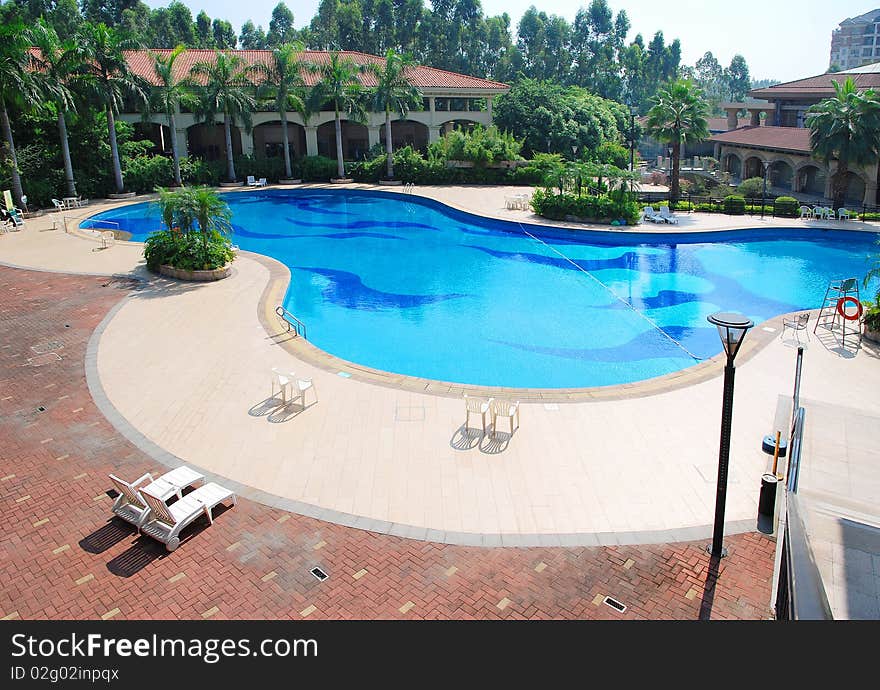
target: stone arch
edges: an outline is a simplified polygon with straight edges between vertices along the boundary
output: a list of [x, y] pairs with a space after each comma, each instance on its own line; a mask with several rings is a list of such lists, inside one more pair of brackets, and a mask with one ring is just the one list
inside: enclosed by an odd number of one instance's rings
[[731, 152], [725, 154], [723, 167], [723, 171], [728, 173], [735, 178], [741, 178], [742, 174], [742, 160], [739, 154]]
[[[343, 155], [344, 160], [362, 160], [367, 155], [369, 148], [367, 127], [361, 124], [346, 120], [341, 120]], [[317, 126], [317, 135], [318, 153], [329, 158], [336, 159], [336, 148], [335, 119]]]
[[850, 170], [846, 173], [846, 191], [844, 197], [844, 201], [849, 204], [860, 204], [864, 201], [866, 183], [863, 176], [856, 171]]
[[153, 152], [165, 155], [171, 156], [172, 152], [172, 147], [171, 130], [167, 125], [156, 122], [141, 122], [132, 122], [134, 131], [134, 139], [149, 140], [153, 142], [154, 146]]
[[[187, 142], [189, 154], [209, 161], [226, 159], [225, 145], [225, 129], [222, 123], [209, 124], [205, 123], [191, 125], [187, 130]], [[240, 130], [237, 126], [231, 125], [231, 134], [233, 155], [242, 155]]]
[[794, 169], [788, 160], [779, 158], [773, 161], [768, 170], [768, 184], [773, 187], [783, 187], [787, 189], [791, 189], [792, 181], [794, 174]]
[[[283, 157], [283, 132], [281, 120], [264, 122], [253, 129], [254, 155], [258, 157], [272, 158]], [[288, 141], [291, 159], [297, 159], [306, 155], [305, 128], [301, 125], [287, 121]]]
[[763, 160], [760, 156], [752, 155], [745, 158], [742, 168], [742, 179], [747, 179], [757, 177], [763, 177]]
[[824, 196], [827, 177], [825, 170], [813, 163], [806, 163], [796, 168], [796, 174], [798, 178], [796, 191], [806, 194], [813, 195], [820, 197]]
[[[393, 149], [401, 148], [408, 145], [417, 150], [424, 150], [427, 148], [429, 137], [428, 127], [423, 123], [411, 120], [400, 120], [394, 119], [391, 124], [392, 142]], [[381, 142], [384, 149], [385, 141], [385, 124], [383, 123], [380, 127], [379, 133]]]
[[441, 129], [440, 134], [444, 136], [455, 129], [460, 128], [466, 132], [471, 130], [480, 123], [471, 120], [461, 119], [454, 119], [441, 123], [440, 127]]

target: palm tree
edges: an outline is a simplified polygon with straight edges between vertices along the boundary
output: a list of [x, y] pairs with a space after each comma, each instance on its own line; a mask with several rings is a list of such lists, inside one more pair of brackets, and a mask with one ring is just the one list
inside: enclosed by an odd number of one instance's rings
[[133, 96], [143, 104], [147, 104], [146, 85], [145, 81], [131, 72], [123, 51], [137, 48], [137, 43], [125, 37], [120, 32], [101, 23], [94, 25], [87, 23], [83, 25], [82, 34], [78, 41], [83, 50], [83, 65], [92, 79], [93, 87], [106, 112], [115, 184], [118, 193], [124, 193], [124, 185], [117, 142], [115, 123], [115, 114], [119, 112], [125, 96]]
[[674, 203], [679, 199], [679, 177], [681, 146], [685, 144], [700, 142], [708, 137], [707, 108], [700, 89], [687, 80], [676, 80], [659, 89], [653, 100], [653, 105], [647, 115], [646, 129], [649, 135], [661, 142], [671, 144], [672, 150], [672, 160], [670, 201]]
[[875, 164], [880, 151], [880, 102], [876, 93], [870, 89], [860, 92], [850, 76], [842, 85], [833, 80], [835, 95], [809, 107], [806, 125], [810, 130], [810, 144], [814, 155], [827, 163], [836, 157], [837, 168], [832, 178], [833, 205], [836, 210], [843, 205], [847, 187], [847, 174], [851, 165]]
[[66, 184], [66, 194], [69, 198], [77, 196], [69, 145], [66, 118], [67, 112], [76, 112], [76, 98], [72, 88], [81, 77], [83, 63], [80, 57], [80, 51], [75, 41], [71, 38], [62, 41], [53, 27], [40, 18], [31, 32], [31, 42], [38, 50], [38, 54], [33, 56], [34, 76], [44, 99], [53, 103], [56, 107], [58, 126]]
[[11, 125], [8, 113], [8, 105], [13, 104], [26, 108], [37, 106], [38, 98], [33, 80], [29, 77], [31, 73], [27, 68], [30, 59], [27, 30], [21, 22], [0, 25], [0, 116], [7, 152], [11, 160], [11, 172], [14, 200], [20, 205], [23, 192]]
[[225, 142], [229, 182], [236, 182], [231, 133], [231, 127], [236, 117], [240, 117], [247, 131], [250, 130], [251, 112], [257, 105], [251, 93], [254, 84], [248, 77], [259, 69], [254, 65], [248, 65], [240, 56], [217, 51], [213, 62], [203, 61], [195, 64], [192, 68], [190, 74], [195, 77], [203, 77], [206, 83], [202, 90], [201, 110], [198, 114], [199, 118], [211, 123], [218, 112], [224, 114]]
[[194, 104], [195, 99], [191, 91], [192, 84], [188, 77], [179, 78], [175, 71], [175, 62], [185, 49], [185, 45], [179, 45], [166, 55], [153, 53], [154, 63], [154, 75], [157, 82], [157, 88], [154, 92], [162, 110], [167, 115], [171, 137], [174, 178], [177, 185], [182, 185], [181, 177], [176, 128], [175, 115], [181, 104], [189, 106]]
[[345, 112], [348, 119], [363, 121], [365, 114], [362, 85], [358, 76], [367, 69], [356, 64], [349, 58], [342, 58], [338, 51], [330, 52], [329, 59], [319, 66], [308, 62], [305, 68], [311, 73], [319, 75], [319, 80], [312, 88], [308, 101], [309, 112], [318, 112], [324, 103], [332, 103], [334, 107], [338, 179], [345, 178], [343, 157], [341, 123], [341, 112]]
[[302, 115], [304, 122], [308, 120], [303, 95], [305, 83], [302, 76], [304, 65], [300, 58], [303, 48], [302, 44], [285, 44], [273, 50], [273, 60], [271, 65], [257, 64], [259, 72], [265, 77], [261, 86], [272, 94], [274, 108], [279, 114], [282, 124], [282, 135], [285, 169], [287, 179], [292, 177], [287, 124], [287, 112], [291, 110]]
[[391, 126], [391, 114], [392, 110], [400, 114], [400, 119], [405, 119], [411, 106], [415, 106], [421, 103], [422, 95], [418, 88], [411, 84], [406, 77], [406, 71], [417, 65], [409, 56], [399, 54], [392, 49], [386, 51], [384, 69], [372, 63], [368, 69], [375, 75], [378, 83], [372, 90], [371, 109], [376, 112], [385, 111], [385, 137], [388, 180], [393, 178], [393, 152]]

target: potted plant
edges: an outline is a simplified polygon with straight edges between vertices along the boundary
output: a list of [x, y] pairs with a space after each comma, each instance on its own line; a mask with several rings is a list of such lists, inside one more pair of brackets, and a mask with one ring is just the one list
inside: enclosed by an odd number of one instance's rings
[[146, 240], [144, 252], [148, 268], [166, 276], [184, 280], [203, 281], [219, 280], [229, 275], [234, 254], [228, 236], [232, 230], [230, 209], [214, 190], [204, 186], [173, 189], [159, 188], [158, 206], [166, 228], [150, 235]]

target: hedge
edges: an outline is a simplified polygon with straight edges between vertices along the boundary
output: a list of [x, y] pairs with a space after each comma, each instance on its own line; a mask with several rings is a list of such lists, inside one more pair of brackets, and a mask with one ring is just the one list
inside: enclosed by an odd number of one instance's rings
[[742, 215], [745, 213], [746, 207], [744, 196], [734, 195], [728, 195], [724, 200], [723, 204], [724, 208], [724, 212], [730, 215]]
[[774, 204], [774, 215], [785, 217], [796, 217], [799, 213], [798, 209], [800, 204], [795, 198], [787, 196], [776, 197]]

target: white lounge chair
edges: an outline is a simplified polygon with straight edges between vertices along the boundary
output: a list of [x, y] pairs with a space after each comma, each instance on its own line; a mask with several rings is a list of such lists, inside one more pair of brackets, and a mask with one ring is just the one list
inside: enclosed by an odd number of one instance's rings
[[511, 436], [513, 435], [514, 429], [514, 418], [516, 422], [517, 429], [520, 425], [519, 410], [519, 401], [512, 402], [504, 400], [496, 399], [491, 402], [492, 418], [492, 436], [495, 436], [497, 429], [497, 417], [509, 418]]
[[310, 390], [313, 392], [314, 398], [314, 405], [318, 401], [316, 389], [312, 379], [297, 379], [292, 380], [291, 387], [292, 392], [291, 397], [291, 402], [298, 399], [301, 400], [302, 407], [306, 408], [306, 392]]
[[494, 399], [490, 398], [486, 400], [469, 396], [464, 393], [464, 398], [466, 409], [466, 417], [465, 428], [469, 428], [469, 416], [471, 413], [480, 414], [481, 418], [482, 431], [485, 435], [486, 429], [486, 416], [490, 411]]
[[258, 186], [263, 187], [267, 186], [267, 178], [259, 178], [255, 184], [255, 186]]
[[655, 212], [652, 206], [646, 206], [643, 210], [643, 219], [649, 221], [656, 223], [664, 222], [657, 212]]
[[278, 367], [273, 367], [271, 378], [271, 392], [270, 397], [276, 397], [276, 387], [281, 394], [283, 404], [288, 403], [288, 395], [292, 400], [293, 392], [293, 386], [294, 376], [293, 372], [286, 373], [281, 371]]
[[811, 219], [813, 216], [813, 209], [807, 206], [803, 205], [799, 207], [800, 219], [805, 219], [803, 218]]
[[250, 187], [251, 186], [257, 186], [257, 183], [254, 176], [249, 174], [246, 178], [246, 185]]
[[109, 477], [119, 493], [111, 509], [115, 515], [139, 528], [143, 520], [149, 512], [146, 502], [139, 492], [138, 487], [147, 482], [153, 482], [151, 473], [146, 473], [130, 484], [110, 473]]
[[677, 224], [678, 220], [670, 211], [668, 206], [664, 205], [660, 207], [659, 216], [663, 222], [671, 224]]
[[837, 218], [838, 216], [838, 220], [845, 220], [843, 219], [849, 220], [851, 215], [849, 211], [845, 208], [841, 207], [838, 211]]
[[231, 499], [234, 506], [237, 501], [235, 493], [215, 483], [208, 483], [185, 496], [169, 506], [145, 489], [141, 492], [149, 509], [149, 514], [141, 526], [141, 532], [165, 544], [168, 551], [174, 551], [180, 544], [180, 531], [204, 514], [213, 525], [212, 509], [220, 503]]

